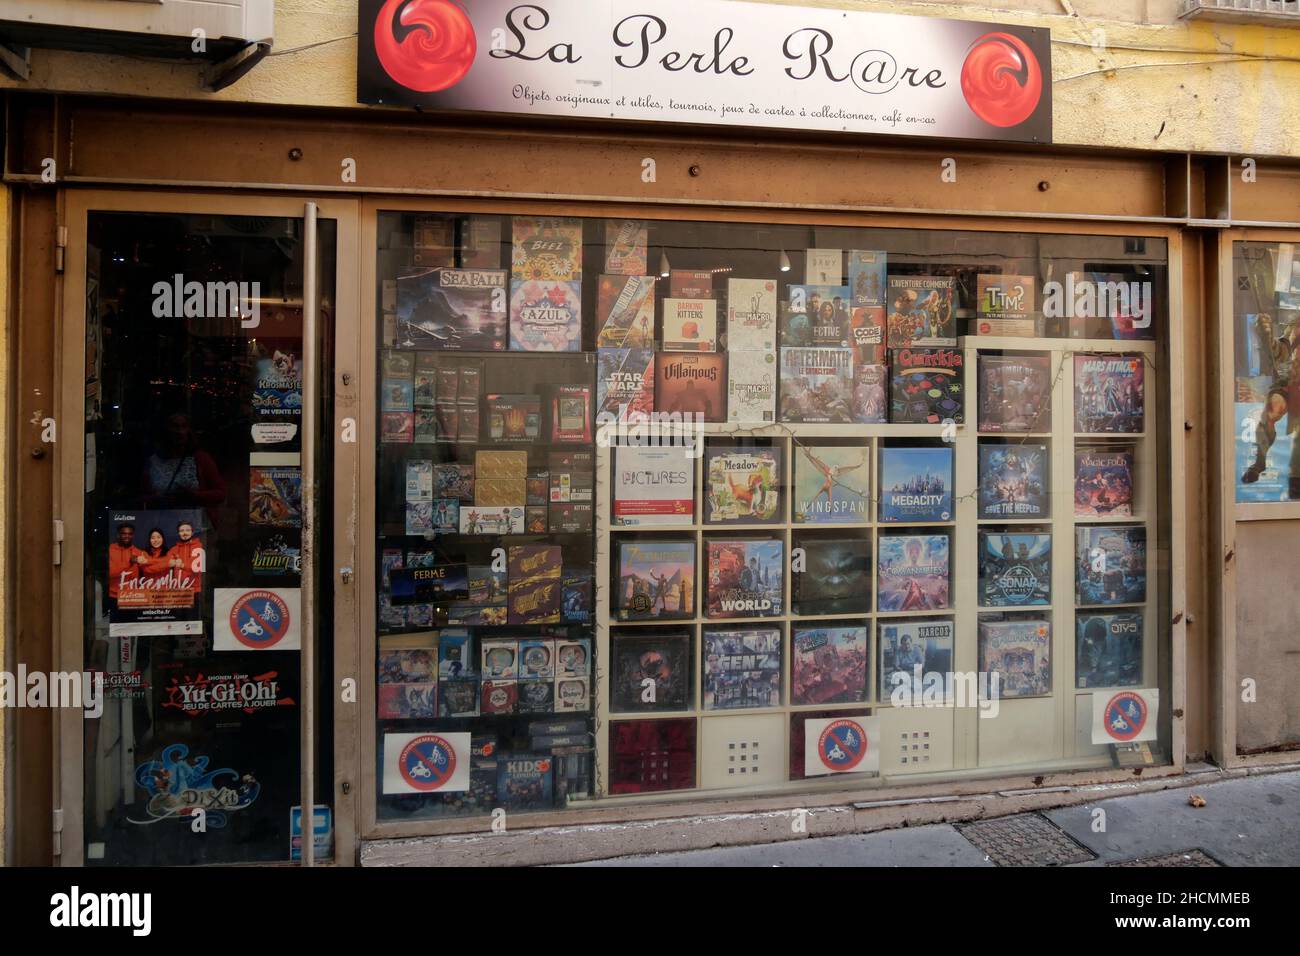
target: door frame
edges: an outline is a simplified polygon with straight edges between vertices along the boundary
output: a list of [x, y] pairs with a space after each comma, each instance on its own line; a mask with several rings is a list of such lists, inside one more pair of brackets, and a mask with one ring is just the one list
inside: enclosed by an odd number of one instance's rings
[[[83, 608], [84, 604], [84, 397], [88, 215], [92, 212], [157, 213], [269, 216], [302, 219], [311, 196], [237, 193], [67, 189], [62, 195], [60, 229], [67, 234], [55, 344], [55, 404], [60, 441], [55, 443], [55, 519], [64, 522], [62, 558], [54, 573], [53, 625], [55, 670], [79, 672], [84, 668]], [[339, 570], [356, 567], [356, 507], [361, 445], [340, 440], [343, 419], [356, 416], [360, 300], [358, 278], [360, 205], [346, 196], [315, 199], [318, 218], [336, 220], [336, 286], [334, 290], [335, 354], [334, 383], [320, 382], [320, 388], [333, 387], [334, 422], [321, 424], [333, 429], [333, 456], [321, 464], [334, 470], [334, 500], [320, 505], [333, 510], [333, 567], [321, 566], [320, 592], [333, 596], [335, 673], [320, 676], [331, 683], [330, 692], [358, 674], [356, 577]], [[84, 866], [84, 711], [64, 707], [58, 711], [53, 760], [56, 823], [55, 864], [66, 866]], [[316, 731], [332, 735], [334, 764], [330, 803], [334, 810], [335, 862], [350, 866], [355, 859], [358, 707], [341, 694], [334, 708], [334, 725]]]
[[1236, 330], [1234, 246], [1240, 242], [1271, 243], [1300, 243], [1300, 232], [1293, 228], [1262, 226], [1235, 226], [1219, 231], [1215, 237], [1217, 261], [1206, 269], [1208, 294], [1212, 299], [1219, 369], [1217, 394], [1210, 395], [1210, 403], [1217, 403], [1215, 439], [1219, 458], [1210, 460], [1218, 470], [1215, 482], [1217, 522], [1213, 521], [1218, 564], [1217, 641], [1210, 706], [1216, 714], [1217, 733], [1213, 741], [1217, 763], [1227, 770], [1295, 764], [1297, 751], [1279, 745], [1275, 750], [1252, 754], [1239, 754], [1238, 723], [1242, 676], [1238, 668], [1238, 576], [1237, 533], [1239, 524], [1261, 521], [1294, 521], [1300, 518], [1300, 502], [1237, 502], [1236, 436], [1240, 427], [1235, 414], [1235, 334]]

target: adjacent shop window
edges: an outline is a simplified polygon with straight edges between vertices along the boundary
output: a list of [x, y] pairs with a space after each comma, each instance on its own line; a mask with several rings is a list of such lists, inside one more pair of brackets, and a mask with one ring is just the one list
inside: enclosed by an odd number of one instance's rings
[[377, 744], [380, 819], [557, 808], [604, 796], [685, 790], [807, 786], [842, 773], [896, 778], [912, 773], [1164, 762], [1158, 692], [1167, 669], [1167, 505], [1163, 497], [1167, 251], [1163, 239], [527, 216], [380, 214], [377, 614]]
[[1300, 501], [1300, 460], [1293, 454], [1294, 438], [1300, 416], [1290, 415], [1300, 399], [1300, 384], [1292, 369], [1300, 344], [1300, 248], [1291, 243], [1234, 242], [1233, 285], [1234, 436], [1237, 503], [1262, 502]]

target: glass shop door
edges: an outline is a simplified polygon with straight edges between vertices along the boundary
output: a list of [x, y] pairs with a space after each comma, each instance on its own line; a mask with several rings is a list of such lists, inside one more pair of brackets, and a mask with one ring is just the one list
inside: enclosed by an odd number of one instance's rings
[[[59, 569], [62, 666], [103, 680], [98, 704], [62, 712], [59, 760], [62, 828], [55, 842], [63, 864], [168, 865], [262, 862], [328, 858], [332, 848], [332, 695], [334, 611], [331, 578], [343, 557], [334, 553], [335, 364], [340, 322], [353, 323], [355, 310], [339, 307], [340, 232], [353, 229], [355, 205], [270, 198], [111, 195], [101, 204], [72, 193], [65, 289], [63, 416], [72, 423], [60, 441], [65, 552]], [[300, 809], [307, 799], [316, 808], [304, 849]]]

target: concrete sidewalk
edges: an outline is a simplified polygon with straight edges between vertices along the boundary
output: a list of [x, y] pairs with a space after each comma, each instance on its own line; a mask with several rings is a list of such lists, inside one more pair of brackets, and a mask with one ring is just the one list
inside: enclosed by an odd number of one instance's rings
[[[1066, 865], [1101, 866], [1163, 858], [1155, 865], [1300, 866], [1300, 771], [1290, 771], [1107, 799], [1089, 804], [955, 825], [943, 824], [890, 830], [866, 834], [790, 840], [759, 845], [629, 857], [578, 864], [585, 866], [828, 866], [931, 866]], [[1197, 809], [1188, 802], [1193, 795], [1204, 798], [1206, 805]], [[1105, 828], [1094, 833], [1094, 824]]]

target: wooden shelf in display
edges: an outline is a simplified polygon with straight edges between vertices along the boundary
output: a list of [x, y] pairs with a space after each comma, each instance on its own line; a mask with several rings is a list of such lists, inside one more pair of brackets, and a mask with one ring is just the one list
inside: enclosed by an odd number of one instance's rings
[[[696, 545], [696, 614], [690, 618], [622, 623], [611, 618], [614, 548], [598, 547], [596, 602], [598, 660], [608, 660], [610, 630], [660, 625], [692, 632], [693, 642], [692, 709], [668, 714], [610, 714], [608, 671], [599, 672], [592, 690], [598, 720], [598, 781], [608, 781], [608, 721], [782, 714], [788, 729], [791, 716], [814, 711], [882, 716], [882, 774], [803, 778], [760, 789], [772, 791], [881, 786], [891, 777], [948, 779], [993, 768], [1067, 768], [1099, 765], [1099, 751], [1083, 743], [1088, 729], [1081, 726], [1075, 691], [1075, 527], [1091, 525], [1143, 525], [1147, 530], [1147, 603], [1119, 609], [1143, 614], [1145, 622], [1141, 686], [1156, 686], [1161, 591], [1154, 576], [1158, 477], [1154, 424], [1159, 384], [1154, 342], [964, 336], [957, 347], [963, 349], [968, 418], [975, 419], [978, 351], [1048, 354], [1053, 375], [1051, 431], [1030, 433], [980, 433], [973, 421], [963, 425], [835, 425], [707, 423], [699, 427], [645, 426], [639, 432], [655, 441], [765, 439], [780, 447], [784, 472], [780, 522], [771, 524], [707, 524], [703, 522], [704, 455], [695, 458], [695, 522], [681, 525], [612, 527], [610, 521], [610, 464], [616, 427], [604, 425], [598, 432], [596, 508], [597, 541], [608, 541], [610, 533], [634, 531], [645, 537], [694, 538]], [[1052, 696], [1003, 700], [998, 719], [980, 719], [979, 707], [951, 709], [893, 707], [879, 696], [879, 625], [936, 617], [954, 622], [953, 671], [978, 672], [978, 619], [1003, 615], [1046, 618], [1052, 626]], [[781, 706], [761, 709], [704, 710], [701, 650], [704, 629], [718, 627], [775, 627], [783, 638]], [[781, 538], [787, 563], [780, 616], [710, 620], [702, 615], [707, 564], [705, 541], [733, 534]], [[870, 461], [868, 520], [849, 524], [792, 522], [793, 464], [797, 443], [860, 444]], [[1146, 355], [1147, 430], [1139, 434], [1076, 434], [1073, 429], [1073, 352]], [[953, 520], [942, 522], [888, 522], [878, 520], [880, 450], [896, 443], [915, 444], [914, 439], [945, 441], [954, 451]], [[844, 627], [865, 626], [868, 637], [867, 700], [830, 704], [791, 704], [792, 629], [803, 626]], [[1040, 529], [1053, 535], [1052, 606], [981, 607], [978, 602], [978, 530], [998, 527]], [[837, 536], [869, 540], [866, 586], [871, 592], [866, 612], [794, 614], [789, 555], [799, 539]], [[949, 607], [907, 611], [879, 611], [877, 590], [878, 536], [923, 532], [926, 528], [950, 536]], [[1014, 445], [1023, 440], [1048, 446], [1049, 517], [978, 518], [978, 448], [981, 443]], [[1113, 439], [1134, 445], [1135, 517], [1089, 518], [1074, 516], [1074, 446], [1105, 444]], [[927, 732], [939, 758], [933, 767], [889, 759], [890, 734]], [[756, 792], [729, 786], [709, 794]], [[788, 769], [790, 738], [785, 733], [783, 758]], [[690, 791], [645, 796], [654, 800]], [[697, 788], [704, 777], [697, 759]], [[1114, 608], [1087, 608], [1086, 614]]]

